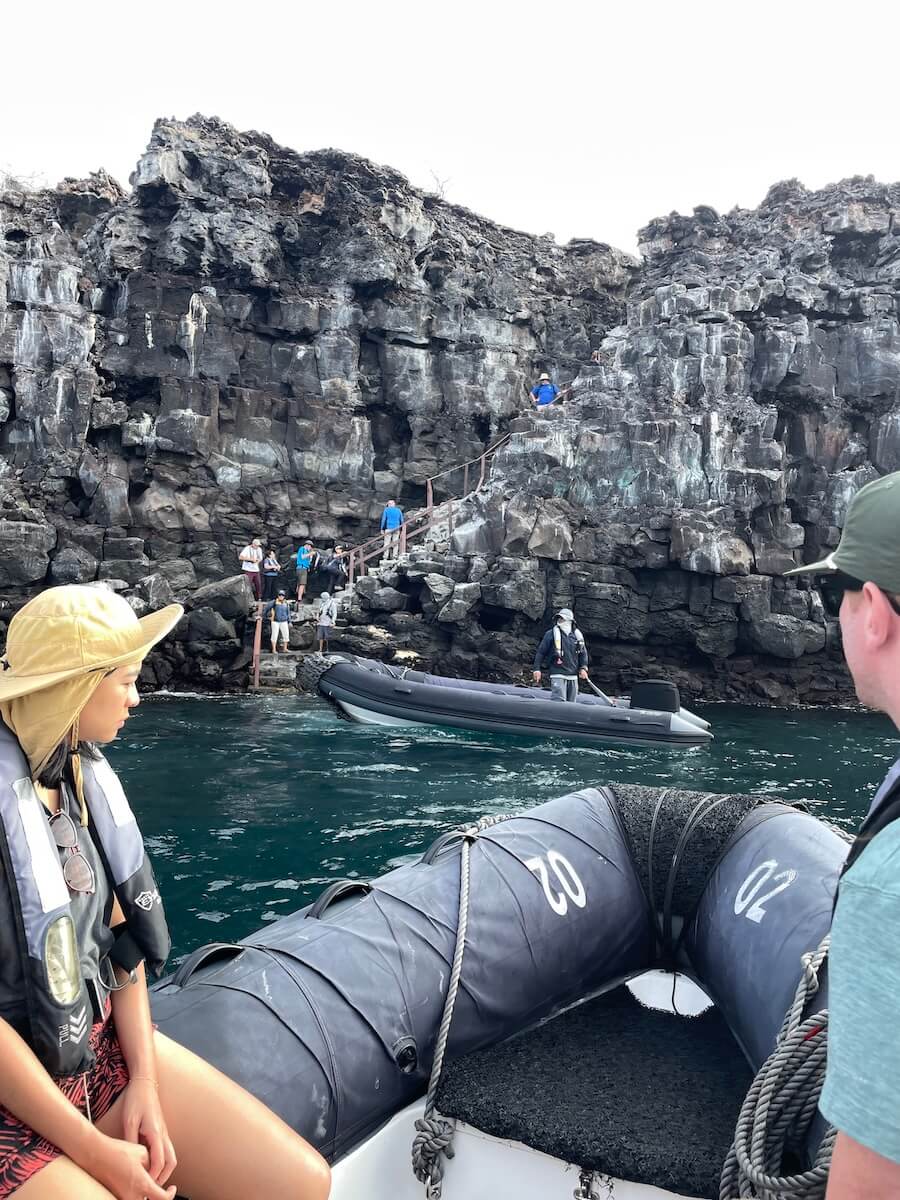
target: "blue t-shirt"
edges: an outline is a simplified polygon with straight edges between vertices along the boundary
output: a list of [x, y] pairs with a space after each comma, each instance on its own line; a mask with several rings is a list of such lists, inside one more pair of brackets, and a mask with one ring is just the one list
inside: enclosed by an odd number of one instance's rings
[[[900, 1037], [897, 1032], [898, 1000], [900, 993], [900, 821], [895, 821], [879, 832], [842, 880], [833, 924], [829, 963], [829, 1041], [826, 1079], [819, 1106], [827, 1121], [854, 1140], [895, 1163], [900, 1163]], [[897, 778], [897, 766], [888, 778]]]
[[543, 406], [552, 403], [559, 394], [559, 389], [553, 383], [544, 383], [536, 386], [532, 389], [531, 394], [535, 399], [538, 406]]
[[381, 522], [381, 531], [392, 531], [398, 529], [403, 523], [403, 514], [399, 506], [394, 505], [390, 507], [386, 506], [383, 512]]
[[306, 548], [300, 548], [296, 553], [296, 568], [298, 571], [303, 570], [308, 570], [312, 560], [313, 550]]

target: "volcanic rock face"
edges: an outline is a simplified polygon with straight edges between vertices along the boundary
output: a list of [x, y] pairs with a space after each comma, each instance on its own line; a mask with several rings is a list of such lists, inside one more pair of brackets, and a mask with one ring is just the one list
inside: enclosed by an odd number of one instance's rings
[[[405, 562], [358, 584], [340, 647], [405, 657], [453, 673], [510, 677], [523, 670], [554, 605], [572, 604], [608, 688], [666, 669], [690, 690], [731, 697], [829, 699], [847, 681], [817, 594], [781, 580], [780, 572], [835, 545], [850, 498], [865, 481], [900, 466], [899, 238], [893, 232], [900, 190], [857, 179], [814, 194], [793, 183], [778, 185], [757, 210], [671, 216], [642, 231], [643, 264], [594, 242], [555, 243], [510, 231], [415, 190], [397, 173], [333, 150], [302, 156], [214, 121], [158, 122], [127, 197], [105, 173], [43, 193], [0, 192], [0, 593], [5, 615], [47, 583], [103, 581], [125, 593], [139, 612], [175, 597], [189, 602], [192, 614], [147, 670], [148, 683], [240, 686], [246, 679], [249, 593], [236, 574], [236, 552], [254, 534], [273, 541], [283, 562], [302, 537], [353, 544], [374, 533], [384, 500], [395, 496], [408, 511], [425, 502], [424, 480], [510, 434], [481, 490], [446, 513]], [[531, 415], [524, 387], [543, 368], [575, 388], [565, 405]], [[447, 496], [464, 490], [456, 474], [442, 480]]]
[[[849, 502], [863, 484], [900, 466], [900, 346], [897, 311], [900, 277], [900, 189], [857, 179], [811, 194], [794, 182], [774, 187], [758, 210], [719, 216], [708, 209], [655, 222], [641, 233], [644, 271], [628, 298], [626, 321], [604, 339], [600, 362], [581, 369], [572, 401], [512, 425], [513, 435], [498, 454], [488, 488], [464, 507], [448, 548], [477, 565], [482, 600], [479, 630], [469, 614], [448, 610], [466, 631], [447, 639], [442, 653], [453, 669], [503, 672], [503, 662], [525, 667], [541, 622], [555, 606], [572, 605], [594, 651], [598, 677], [611, 688], [662, 667], [689, 691], [732, 698], [754, 696], [776, 701], [827, 700], [848, 691], [836, 623], [826, 623], [818, 593], [780, 578], [795, 563], [820, 557], [836, 546]], [[489, 558], [486, 578], [477, 555]], [[506, 563], [502, 553], [528, 556]]]
[[[384, 499], [421, 500], [424, 480], [445, 466], [478, 455], [525, 403], [534, 370], [549, 366], [568, 379], [622, 315], [625, 292], [638, 267], [631, 257], [592, 242], [558, 245], [504, 229], [414, 190], [398, 174], [341, 152], [296, 155], [258, 134], [243, 135], [218, 122], [195, 118], [186, 123], [160, 122], [135, 173], [130, 198], [104, 173], [36, 195], [10, 188], [0, 196], [0, 415], [3, 457], [0, 584], [7, 614], [44, 583], [103, 580], [129, 590], [146, 574], [163, 572], [179, 597], [236, 569], [236, 553], [254, 533], [276, 542], [284, 560], [300, 538], [360, 540], [374, 532]], [[193, 623], [195, 656], [174, 652], [175, 681], [203, 672], [203, 681], [236, 682], [246, 663], [243, 649], [229, 662], [220, 647], [234, 638], [214, 623]]]

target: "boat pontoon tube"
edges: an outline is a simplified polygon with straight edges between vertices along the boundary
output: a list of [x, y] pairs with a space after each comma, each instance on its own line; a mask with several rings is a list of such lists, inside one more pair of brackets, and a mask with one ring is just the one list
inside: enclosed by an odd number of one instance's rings
[[[327, 907], [322, 902], [270, 925], [240, 944], [208, 947], [188, 959], [174, 976], [153, 989], [153, 1016], [162, 1032], [183, 1043], [250, 1090], [329, 1157], [339, 1156], [425, 1088], [445, 996], [457, 929], [460, 858], [458, 841], [376, 880], [366, 892]], [[609, 798], [588, 788], [543, 805], [485, 831], [472, 845], [470, 905], [466, 951], [448, 1052], [451, 1057], [513, 1033], [557, 1007], [646, 966], [653, 952], [648, 913], [619, 819]]]
[[[750, 812], [739, 825], [707, 883], [683, 944], [693, 969], [720, 1010], [756, 1070], [770, 1054], [800, 978], [802, 954], [815, 950], [830, 928], [834, 894], [849, 843], [832, 828], [809, 814], [779, 803], [766, 803]], [[823, 969], [814, 1009], [827, 1008], [827, 978]]]

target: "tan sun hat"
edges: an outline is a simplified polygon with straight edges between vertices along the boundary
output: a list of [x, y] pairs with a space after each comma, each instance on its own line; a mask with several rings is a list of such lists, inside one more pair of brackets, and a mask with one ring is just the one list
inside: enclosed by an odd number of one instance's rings
[[144, 657], [149, 650], [175, 627], [185, 611], [180, 604], [172, 604], [139, 620], [125, 599], [108, 589], [81, 585], [62, 585], [45, 590], [20, 609], [10, 622], [4, 655], [0, 663], [0, 701], [11, 700], [52, 686], [65, 680], [103, 668], [115, 668]]
[[539, 377], [539, 382], [545, 380], [550, 381], [550, 375], [544, 371]]

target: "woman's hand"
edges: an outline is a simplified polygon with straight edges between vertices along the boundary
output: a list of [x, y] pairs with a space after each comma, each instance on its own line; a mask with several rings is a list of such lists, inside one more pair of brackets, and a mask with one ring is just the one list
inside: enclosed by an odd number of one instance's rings
[[78, 1163], [96, 1180], [103, 1185], [119, 1200], [174, 1200], [176, 1193], [175, 1184], [164, 1189], [148, 1171], [150, 1156], [146, 1147], [110, 1137], [95, 1129], [90, 1152], [83, 1162]]
[[175, 1167], [177, 1162], [173, 1146], [168, 1134], [155, 1083], [150, 1079], [132, 1078], [123, 1093], [122, 1119], [124, 1136], [128, 1143], [142, 1144], [146, 1147], [149, 1157], [149, 1174], [160, 1184], [165, 1184]]

